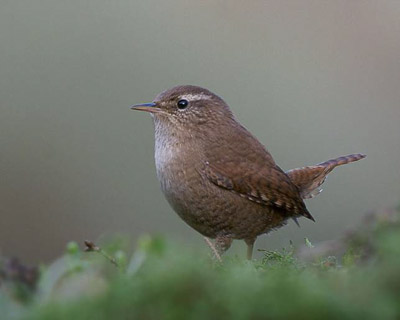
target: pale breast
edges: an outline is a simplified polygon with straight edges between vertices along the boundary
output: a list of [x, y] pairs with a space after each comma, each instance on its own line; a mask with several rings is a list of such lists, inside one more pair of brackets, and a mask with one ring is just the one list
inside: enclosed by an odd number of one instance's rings
[[182, 139], [178, 140], [171, 129], [166, 127], [155, 119], [155, 162], [158, 180], [160, 181], [162, 190], [166, 195], [172, 191], [170, 190], [175, 190], [179, 191], [183, 186], [184, 182], [184, 177], [187, 166], [185, 166], [185, 157], [182, 153], [184, 152], [184, 145]]
[[155, 148], [155, 161], [157, 176], [161, 184], [163, 191], [171, 187], [171, 181], [178, 172], [174, 172], [180, 169], [177, 167], [177, 163], [179, 156], [179, 150], [171, 146], [171, 141], [167, 141], [163, 138], [159, 139], [156, 139]]

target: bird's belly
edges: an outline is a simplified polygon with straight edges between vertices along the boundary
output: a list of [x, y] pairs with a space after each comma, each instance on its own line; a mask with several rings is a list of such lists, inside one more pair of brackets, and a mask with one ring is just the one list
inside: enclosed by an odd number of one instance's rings
[[188, 169], [173, 168], [173, 164], [171, 162], [167, 167], [157, 168], [157, 174], [160, 181], [162, 190], [171, 206], [184, 221], [193, 228], [205, 236], [213, 238], [219, 235], [229, 236], [236, 239], [243, 239], [255, 237], [260, 234], [265, 233], [284, 224], [285, 220], [282, 215], [275, 212], [269, 208], [250, 201], [230, 191], [218, 187], [211, 183], [208, 179], [201, 175], [200, 171], [193, 166]]

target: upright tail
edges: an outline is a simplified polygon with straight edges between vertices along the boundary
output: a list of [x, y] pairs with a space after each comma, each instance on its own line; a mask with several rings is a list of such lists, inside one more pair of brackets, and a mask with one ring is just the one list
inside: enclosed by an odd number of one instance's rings
[[325, 180], [327, 176], [335, 167], [357, 161], [367, 157], [362, 154], [353, 154], [351, 155], [343, 156], [338, 158], [326, 161], [316, 165], [293, 169], [286, 172], [286, 173], [294, 184], [299, 188], [301, 197], [304, 199], [312, 198], [319, 194], [322, 190], [320, 187]]

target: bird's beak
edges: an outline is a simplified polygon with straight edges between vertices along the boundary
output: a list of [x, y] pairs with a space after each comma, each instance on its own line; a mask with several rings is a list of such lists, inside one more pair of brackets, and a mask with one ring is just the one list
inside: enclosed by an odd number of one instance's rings
[[162, 111], [160, 108], [156, 107], [158, 105], [155, 103], [142, 103], [144, 104], [140, 104], [134, 105], [130, 107], [132, 110], [136, 110], [149, 112], [154, 113], [160, 112]]

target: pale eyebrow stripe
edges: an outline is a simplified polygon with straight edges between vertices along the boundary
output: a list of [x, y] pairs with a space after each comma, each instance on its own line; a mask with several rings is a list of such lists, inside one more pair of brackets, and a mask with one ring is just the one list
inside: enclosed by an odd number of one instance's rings
[[203, 100], [207, 100], [211, 99], [211, 96], [207, 95], [203, 93], [199, 93], [201, 94], [188, 94], [180, 96], [180, 99], [184, 99], [190, 101]]

